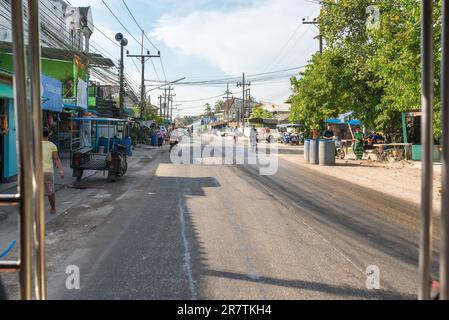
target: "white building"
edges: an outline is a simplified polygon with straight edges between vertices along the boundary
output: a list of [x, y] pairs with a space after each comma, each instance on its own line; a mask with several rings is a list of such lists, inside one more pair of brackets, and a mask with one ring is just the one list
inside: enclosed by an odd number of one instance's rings
[[[48, 47], [64, 49], [75, 49], [79, 51], [89, 51], [89, 40], [94, 30], [94, 25], [92, 15], [92, 11], [90, 7], [70, 7], [64, 0], [39, 0], [40, 7], [41, 29], [41, 39], [43, 47]], [[4, 0], [0, 0], [0, 41], [8, 42], [12, 42], [10, 4]], [[27, 21], [25, 21], [25, 26], [27, 25]]]

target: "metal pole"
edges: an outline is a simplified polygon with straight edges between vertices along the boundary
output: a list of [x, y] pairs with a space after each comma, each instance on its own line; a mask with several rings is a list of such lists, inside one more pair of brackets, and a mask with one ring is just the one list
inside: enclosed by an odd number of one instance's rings
[[45, 210], [43, 186], [44, 184], [44, 178], [42, 158], [42, 122], [41, 99], [41, 63], [40, 59], [41, 55], [40, 38], [39, 0], [28, 0], [29, 16], [29, 52], [30, 62], [29, 66], [31, 82], [31, 112], [33, 125], [34, 151], [35, 179], [34, 191], [36, 196], [35, 203], [35, 230], [37, 243], [35, 256], [36, 262], [36, 297], [42, 300], [46, 300], [46, 268], [45, 237]]
[[443, 153], [442, 158], [443, 163], [442, 168], [442, 188], [441, 227], [440, 269], [440, 280], [441, 288], [440, 295], [442, 300], [449, 300], [449, 56], [449, 5], [448, 1], [444, 0], [442, 10], [443, 21], [442, 42], [443, 57], [442, 60], [442, 140]]
[[432, 250], [432, 210], [433, 188], [433, 157], [432, 153], [433, 149], [433, 78], [434, 74], [433, 69], [433, 0], [421, 0], [422, 12], [421, 26], [422, 30], [422, 109], [423, 114], [422, 119], [422, 153], [423, 157], [422, 162], [422, 183], [421, 206], [421, 217], [422, 221], [421, 232], [419, 262], [419, 300], [426, 300], [430, 299], [431, 278], [430, 277]]
[[142, 29], [142, 34], [141, 53], [142, 57], [141, 58], [141, 62], [142, 66], [141, 70], [141, 118], [144, 119], [145, 107], [146, 102], [145, 99], [145, 95], [146, 91], [145, 86], [145, 65], [144, 46], [143, 44], [144, 40], [144, 32]]
[[27, 88], [25, 55], [24, 26], [22, 0], [11, 1], [12, 25], [13, 51], [14, 79], [14, 99], [18, 139], [19, 161], [20, 165], [19, 174], [19, 191], [21, 195], [20, 206], [20, 225], [19, 229], [20, 247], [20, 271], [19, 275], [20, 283], [20, 298], [23, 300], [32, 300], [32, 294], [32, 221], [34, 197], [33, 191], [33, 180], [34, 174], [33, 165], [32, 144], [30, 130], [30, 115], [27, 106]]

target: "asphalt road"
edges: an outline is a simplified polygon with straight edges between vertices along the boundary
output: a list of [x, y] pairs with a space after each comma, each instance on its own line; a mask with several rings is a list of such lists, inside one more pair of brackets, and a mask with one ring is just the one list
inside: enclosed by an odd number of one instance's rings
[[[418, 208], [412, 204], [330, 177], [281, 159], [278, 172], [272, 176], [261, 176], [255, 165], [172, 165], [167, 151], [144, 152], [136, 158], [128, 175], [117, 184], [108, 184], [100, 177], [89, 178], [82, 187], [96, 191], [79, 206], [72, 208], [48, 225], [49, 266], [49, 295], [51, 299], [415, 299], [417, 290], [418, 236]], [[70, 264], [80, 267], [81, 290], [67, 290], [65, 284], [67, 276], [66, 269]], [[369, 290], [366, 286], [366, 268], [372, 265], [379, 267], [381, 290]]]

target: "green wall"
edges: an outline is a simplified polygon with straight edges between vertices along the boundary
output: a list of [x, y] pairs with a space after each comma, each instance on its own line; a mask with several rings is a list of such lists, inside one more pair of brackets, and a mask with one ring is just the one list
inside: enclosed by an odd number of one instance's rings
[[[69, 79], [73, 79], [73, 75], [74, 71], [73, 66], [73, 61], [62, 61], [58, 60], [42, 59], [42, 72], [46, 75], [52, 77], [61, 81], [64, 81]], [[12, 55], [7, 53], [0, 53], [0, 68], [2, 68], [12, 72], [13, 68]]]

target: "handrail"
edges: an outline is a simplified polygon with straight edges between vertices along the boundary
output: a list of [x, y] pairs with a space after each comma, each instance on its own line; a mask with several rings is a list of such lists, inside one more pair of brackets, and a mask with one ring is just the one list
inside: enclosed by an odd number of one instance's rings
[[[27, 58], [25, 40], [23, 0], [13, 0], [11, 4], [14, 80], [14, 98], [15, 114], [17, 118], [17, 132], [19, 161], [18, 184], [18, 194], [8, 195], [0, 195], [0, 206], [19, 206], [19, 261], [0, 261], [0, 272], [19, 272], [20, 298], [24, 300], [30, 300], [34, 297], [32, 289], [34, 285], [36, 299], [46, 299], [45, 244], [45, 213], [43, 187], [42, 142], [42, 124], [40, 66], [40, 39], [39, 0], [27, 0], [28, 6], [29, 61], [26, 63]], [[28, 74], [30, 82], [30, 90], [29, 95], [27, 91]], [[29, 104], [27, 97], [31, 97]], [[33, 270], [35, 274], [33, 283]], [[33, 265], [33, 254], [35, 259]]]

